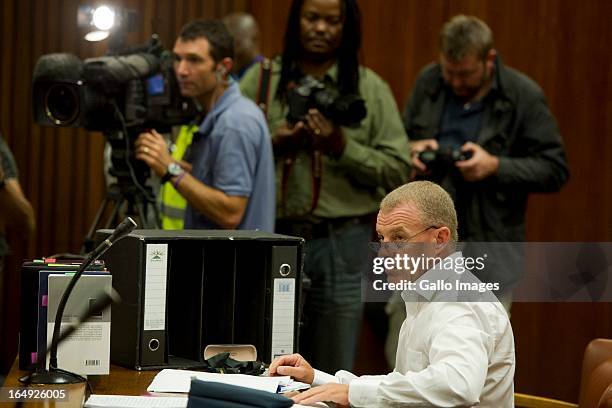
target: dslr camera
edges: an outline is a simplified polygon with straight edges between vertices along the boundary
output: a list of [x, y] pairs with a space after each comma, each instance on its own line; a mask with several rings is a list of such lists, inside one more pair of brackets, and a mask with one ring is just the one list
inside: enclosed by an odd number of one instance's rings
[[442, 147], [436, 150], [424, 150], [418, 154], [419, 159], [428, 169], [433, 171], [451, 168], [456, 162], [470, 159], [472, 156], [472, 152], [468, 151], [464, 152], [456, 148], [446, 147]]
[[364, 100], [357, 94], [341, 94], [335, 89], [318, 80], [310, 75], [306, 75], [292, 88], [288, 91], [287, 98], [287, 102], [289, 109], [287, 116], [288, 122], [292, 124], [305, 120], [305, 116], [308, 112], [308, 110], [314, 108], [318, 110], [327, 118], [339, 126], [353, 127], [358, 126], [365, 117], [367, 113]]

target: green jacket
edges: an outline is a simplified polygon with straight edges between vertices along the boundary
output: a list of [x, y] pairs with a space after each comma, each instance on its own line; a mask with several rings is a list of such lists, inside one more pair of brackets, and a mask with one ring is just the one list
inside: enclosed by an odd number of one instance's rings
[[[317, 218], [334, 218], [366, 215], [377, 211], [380, 201], [388, 191], [406, 182], [409, 176], [409, 145], [394, 98], [387, 84], [374, 72], [364, 67], [360, 67], [359, 91], [366, 104], [367, 115], [358, 128], [342, 128], [348, 142], [343, 153], [338, 159], [323, 155], [323, 166], [319, 200], [312, 214]], [[286, 176], [286, 187], [280, 186], [283, 175], [283, 157], [276, 157], [277, 213], [278, 218], [296, 218], [310, 215], [313, 199], [312, 164], [310, 151], [302, 150], [296, 156], [294, 164]], [[271, 136], [284, 123], [288, 108], [274, 97], [280, 77], [280, 57], [273, 61], [268, 103], [267, 118]], [[242, 93], [256, 102], [262, 64], [258, 64], [246, 72], [240, 83]], [[333, 65], [326, 73], [334, 82], [337, 77], [337, 66]], [[283, 203], [283, 189], [285, 198]]]

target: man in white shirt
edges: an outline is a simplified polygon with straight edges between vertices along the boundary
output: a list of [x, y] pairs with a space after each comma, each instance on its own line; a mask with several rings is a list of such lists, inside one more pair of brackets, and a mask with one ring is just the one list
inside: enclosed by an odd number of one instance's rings
[[[309, 404], [321, 401], [334, 402], [339, 406], [369, 407], [388, 406], [434, 406], [449, 407], [478, 405], [482, 407], [513, 407], [513, 381], [515, 365], [513, 332], [506, 313], [489, 291], [475, 301], [467, 302], [449, 301], [461, 298], [462, 292], [423, 289], [419, 284], [422, 280], [453, 282], [459, 280], [475, 281], [473, 275], [441, 267], [448, 264], [461, 265], [461, 252], [454, 252], [454, 245], [457, 241], [457, 217], [451, 197], [438, 185], [425, 181], [407, 183], [388, 194], [381, 203], [376, 225], [381, 244], [394, 243], [418, 243], [427, 256], [441, 260], [432, 269], [412, 271], [408, 278], [417, 289], [403, 292], [407, 315], [400, 332], [395, 370], [391, 374], [358, 377], [346, 371], [339, 371], [333, 376], [314, 369], [298, 354], [280, 357], [270, 364], [270, 375], [289, 375], [300, 381], [312, 384], [313, 388], [294, 397], [295, 402]], [[406, 273], [400, 270], [386, 270], [389, 282], [399, 282], [406, 279]]]

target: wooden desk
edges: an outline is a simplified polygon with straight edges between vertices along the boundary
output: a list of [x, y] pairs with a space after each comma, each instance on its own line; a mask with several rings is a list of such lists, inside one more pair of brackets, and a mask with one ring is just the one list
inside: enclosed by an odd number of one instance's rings
[[[146, 393], [146, 389], [151, 382], [158, 371], [138, 371], [126, 369], [122, 367], [111, 365], [110, 375], [104, 376], [89, 376], [89, 382], [95, 394], [128, 395], [142, 395]], [[43, 386], [47, 389], [63, 389], [67, 390], [69, 396], [69, 400], [65, 402], [57, 402], [53, 401], [23, 404], [25, 408], [52, 407], [59, 407], [63, 408], [82, 407], [86, 390], [86, 384], [72, 384], [70, 385], [63, 385]], [[18, 359], [16, 359], [5, 381], [3, 387], [20, 387], [19, 378], [29, 373], [19, 370], [18, 365]], [[20, 407], [19, 403], [4, 403], [0, 402], [0, 407]]]

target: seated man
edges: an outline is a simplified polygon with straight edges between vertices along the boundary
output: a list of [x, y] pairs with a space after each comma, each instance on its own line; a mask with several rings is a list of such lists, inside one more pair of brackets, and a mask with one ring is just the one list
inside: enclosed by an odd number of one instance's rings
[[[345, 371], [339, 371], [333, 376], [314, 369], [298, 354], [283, 356], [273, 361], [269, 369], [270, 375], [289, 375], [300, 381], [312, 384], [313, 388], [293, 398], [297, 403], [308, 404], [323, 401], [332, 401], [341, 406], [370, 407], [387, 406], [456, 406], [513, 407], [513, 379], [515, 367], [514, 344], [512, 329], [506, 313], [500, 303], [495, 301], [465, 302], [448, 302], [446, 293], [440, 294], [417, 290], [403, 292], [407, 315], [400, 332], [395, 370], [391, 374], [359, 377]], [[457, 217], [451, 197], [439, 185], [426, 181], [416, 181], [400, 187], [388, 194], [381, 203], [376, 225], [381, 244], [392, 242], [417, 243], [426, 249], [427, 255], [442, 260], [431, 269], [416, 271], [408, 280], [417, 283], [422, 279], [444, 276], [442, 264], [462, 256], [460, 252], [454, 252], [454, 244], [457, 240]], [[406, 276], [393, 270], [387, 270], [388, 282], [398, 283]]]

